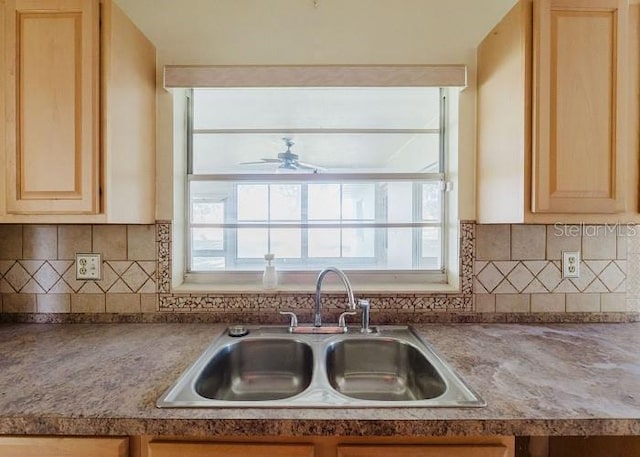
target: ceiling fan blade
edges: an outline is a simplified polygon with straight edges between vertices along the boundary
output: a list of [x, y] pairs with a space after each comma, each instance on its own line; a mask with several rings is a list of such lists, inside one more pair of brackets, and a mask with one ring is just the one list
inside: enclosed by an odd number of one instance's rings
[[262, 164], [277, 163], [281, 163], [281, 160], [277, 159], [263, 158], [258, 161], [244, 162], [240, 163], [240, 165], [245, 165]]
[[298, 168], [311, 170], [326, 171], [326, 168], [312, 164], [307, 163], [303, 162], [296, 162], [296, 165]]

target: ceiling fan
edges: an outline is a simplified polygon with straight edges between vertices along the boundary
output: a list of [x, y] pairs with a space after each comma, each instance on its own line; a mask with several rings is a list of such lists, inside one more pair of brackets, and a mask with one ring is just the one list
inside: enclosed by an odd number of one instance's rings
[[292, 146], [295, 144], [291, 138], [284, 137], [286, 138], [282, 138], [286, 146], [286, 151], [279, 153], [276, 158], [263, 158], [258, 161], [240, 163], [243, 165], [270, 164], [270, 163], [279, 164], [277, 170], [290, 171], [309, 170], [315, 173], [326, 170], [323, 167], [299, 161], [299, 156], [291, 151]]

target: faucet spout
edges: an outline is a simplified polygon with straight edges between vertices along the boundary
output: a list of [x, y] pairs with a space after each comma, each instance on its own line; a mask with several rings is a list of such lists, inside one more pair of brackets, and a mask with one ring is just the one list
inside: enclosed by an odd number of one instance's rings
[[336, 267], [329, 267], [322, 270], [319, 275], [316, 282], [316, 284], [314, 314], [314, 321], [313, 323], [315, 327], [321, 327], [322, 323], [321, 312], [321, 290], [324, 277], [330, 272], [335, 273], [342, 281], [346, 289], [348, 300], [349, 310], [356, 310], [356, 304], [351, 284], [344, 272]]

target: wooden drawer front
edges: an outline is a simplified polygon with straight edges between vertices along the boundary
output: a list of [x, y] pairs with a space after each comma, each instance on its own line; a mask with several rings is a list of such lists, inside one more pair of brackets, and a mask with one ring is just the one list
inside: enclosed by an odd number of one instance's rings
[[500, 445], [401, 445], [397, 446], [391, 445], [379, 445], [375, 446], [355, 445], [348, 446], [338, 446], [337, 457], [508, 457], [508, 451], [507, 447]]
[[87, 438], [65, 437], [0, 437], [0, 456], [5, 457], [127, 457], [129, 447], [128, 438]]
[[153, 442], [148, 445], [148, 457], [314, 457], [314, 446], [311, 444], [260, 444], [238, 443], [197, 443], [175, 442]]

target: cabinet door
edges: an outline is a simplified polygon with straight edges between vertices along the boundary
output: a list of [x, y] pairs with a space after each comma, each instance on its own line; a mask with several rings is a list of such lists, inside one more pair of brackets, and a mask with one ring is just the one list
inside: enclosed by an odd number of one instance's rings
[[200, 443], [178, 442], [151, 442], [148, 446], [148, 457], [249, 457], [314, 457], [314, 446], [310, 444], [267, 444], [245, 443]]
[[401, 445], [397, 446], [393, 445], [372, 445], [368, 446], [358, 445], [350, 445], [348, 446], [338, 446], [337, 457], [505, 457], [509, 456], [507, 447], [500, 445]]
[[101, 438], [33, 437], [0, 437], [0, 456], [6, 457], [128, 457], [128, 438]]
[[93, 214], [99, 211], [99, 4], [97, 0], [6, 0], [5, 17], [5, 61], [7, 70], [5, 80], [6, 173], [7, 212], [15, 214]]
[[627, 141], [625, 108], [627, 89], [626, 84], [627, 0], [536, 0], [534, 4], [533, 159], [533, 211], [561, 213], [614, 213], [624, 211], [624, 159]]

